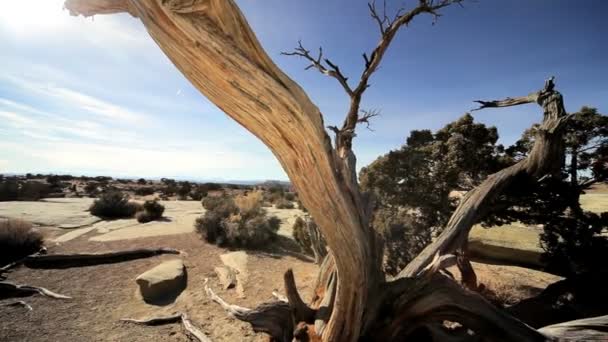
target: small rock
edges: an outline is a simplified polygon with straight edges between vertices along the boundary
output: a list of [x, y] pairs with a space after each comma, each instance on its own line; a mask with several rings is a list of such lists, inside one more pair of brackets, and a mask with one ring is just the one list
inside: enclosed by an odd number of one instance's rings
[[226, 266], [219, 266], [214, 269], [224, 289], [228, 289], [233, 287], [236, 285], [237, 281], [235, 273], [232, 269]]
[[165, 299], [176, 298], [186, 286], [187, 280], [185, 267], [181, 259], [176, 259], [161, 263], [161, 264], [143, 273], [136, 278], [136, 282], [139, 286], [141, 295], [146, 302], [153, 302]]

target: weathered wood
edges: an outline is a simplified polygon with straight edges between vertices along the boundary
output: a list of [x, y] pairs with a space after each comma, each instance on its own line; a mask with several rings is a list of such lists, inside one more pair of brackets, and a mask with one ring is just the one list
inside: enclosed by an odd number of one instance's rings
[[2, 306], [11, 307], [18, 306], [26, 308], [28, 311], [32, 311], [33, 309], [31, 306], [24, 301], [16, 301], [14, 302], [4, 303], [0, 305]]
[[292, 311], [292, 314], [294, 317], [295, 322], [302, 322], [312, 323], [315, 313], [315, 311], [306, 305], [300, 296], [295, 283], [295, 280], [292, 269], [288, 269], [284, 275], [284, 282], [287, 301]]
[[204, 334], [201, 330], [194, 325], [186, 313], [179, 313], [169, 316], [159, 317], [155, 317], [143, 319], [136, 319], [126, 318], [119, 320], [123, 322], [138, 324], [149, 326], [153, 326], [174, 323], [181, 322], [184, 328], [189, 335], [193, 337], [200, 342], [211, 342], [211, 339]]
[[32, 255], [27, 257], [23, 260], [23, 264], [30, 268], [53, 269], [61, 269], [75, 267], [91, 266], [103, 264], [109, 264], [122, 262], [151, 257], [166, 254], [181, 254], [179, 250], [168, 248], [158, 248], [154, 249], [138, 249], [98, 253], [61, 254], [46, 254]]
[[47, 289], [43, 287], [32, 286], [28, 285], [22, 285], [10, 282], [2, 281], [0, 284], [0, 299], [16, 297], [20, 297], [29, 296], [37, 294], [43, 295], [43, 296], [56, 299], [71, 299], [71, 297], [54, 292]]
[[561, 341], [608, 341], [608, 316], [601, 316], [597, 317], [583, 319], [552, 325], [539, 329], [539, 331]]
[[250, 323], [254, 331], [268, 333], [275, 341], [282, 342], [288, 342], [292, 340], [294, 328], [294, 324], [289, 303], [283, 301], [279, 301], [261, 304], [255, 309], [246, 308], [228, 303], [215, 293], [208, 284], [208, 279], [205, 279], [205, 291], [209, 298], [220, 305], [231, 316], [243, 321]]
[[411, 262], [399, 273], [398, 277], [406, 277], [415, 275], [428, 264], [436, 253], [445, 254], [462, 250], [466, 243], [470, 229], [485, 215], [491, 206], [492, 201], [503, 192], [506, 187], [511, 186], [518, 181], [519, 177], [531, 177], [538, 179], [544, 176], [558, 172], [563, 161], [564, 150], [563, 135], [563, 125], [568, 116], [564, 108], [562, 95], [554, 89], [554, 79], [550, 78], [543, 89], [524, 97], [493, 101], [479, 101], [482, 105], [479, 109], [491, 107], [503, 107], [529, 103], [538, 103], [543, 109], [543, 120], [538, 129], [534, 145], [528, 157], [514, 165], [491, 175], [477, 187], [466, 194], [453, 214], [444, 230], [434, 242], [428, 246]]

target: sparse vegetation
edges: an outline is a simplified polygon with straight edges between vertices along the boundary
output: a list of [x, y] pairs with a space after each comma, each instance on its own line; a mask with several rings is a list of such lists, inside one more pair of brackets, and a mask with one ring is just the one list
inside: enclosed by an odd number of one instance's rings
[[156, 200], [150, 200], [146, 201], [143, 205], [143, 210], [136, 213], [136, 219], [141, 223], [145, 223], [156, 220], [160, 219], [164, 213], [165, 207], [161, 204]]
[[260, 248], [267, 242], [274, 239], [279, 228], [280, 220], [273, 216], [269, 217], [262, 207], [263, 195], [257, 191], [231, 198], [227, 196], [217, 197], [208, 197], [203, 200], [203, 206], [208, 210], [205, 214], [196, 220], [195, 225], [196, 230], [206, 241], [220, 245], [253, 248]]
[[17, 219], [0, 219], [0, 250], [2, 251], [0, 254], [0, 265], [4, 265], [22, 258], [40, 250], [43, 245], [43, 237], [38, 231], [34, 230], [29, 222]]
[[293, 203], [285, 198], [279, 198], [275, 203], [276, 208], [279, 209], [294, 209], [295, 207]]
[[118, 191], [110, 191], [103, 194], [97, 199], [96, 199], [89, 209], [92, 215], [107, 219], [126, 218], [133, 217], [135, 213], [142, 210], [142, 206], [135, 202], [130, 202], [127, 196]]
[[49, 184], [33, 180], [21, 181], [14, 178], [6, 178], [0, 181], [0, 201], [36, 201], [42, 198], [48, 197], [52, 192], [52, 188]]
[[151, 195], [155, 193], [155, 191], [153, 187], [140, 187], [135, 189], [134, 194], [140, 196], [144, 196]]

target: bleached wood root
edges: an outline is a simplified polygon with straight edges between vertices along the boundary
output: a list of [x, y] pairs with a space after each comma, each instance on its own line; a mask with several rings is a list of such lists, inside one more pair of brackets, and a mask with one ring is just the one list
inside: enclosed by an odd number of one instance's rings
[[202, 331], [193, 324], [186, 313], [179, 313], [169, 316], [155, 317], [143, 319], [138, 319], [124, 318], [119, 321], [130, 323], [148, 326], [154, 326], [174, 323], [181, 322], [184, 328], [189, 335], [195, 338], [200, 342], [211, 342], [211, 339], [205, 335]]
[[10, 282], [2, 281], [4, 282], [0, 282], [0, 298], [6, 298], [17, 297], [30, 296], [35, 294], [39, 294], [49, 298], [60, 299], [71, 299], [71, 297], [54, 292], [47, 289], [43, 287], [32, 286], [28, 285], [21, 285]]

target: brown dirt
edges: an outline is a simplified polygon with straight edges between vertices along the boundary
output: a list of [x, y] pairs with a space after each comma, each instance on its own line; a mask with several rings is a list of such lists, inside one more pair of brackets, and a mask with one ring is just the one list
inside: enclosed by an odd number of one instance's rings
[[[142, 247], [172, 247], [186, 251], [185, 262], [188, 273], [188, 287], [173, 303], [166, 306], [157, 306], [146, 304], [138, 297], [135, 277], [165, 260], [176, 257], [172, 255], [150, 258], [116, 264], [60, 270], [38, 270], [19, 268], [8, 275], [8, 280], [19, 283], [45, 287], [59, 293], [72, 296], [72, 300], [61, 301], [38, 296], [23, 299], [34, 308], [29, 312], [23, 308], [0, 306], [0, 341], [168, 341], [189, 341], [179, 324], [174, 324], [156, 327], [145, 327], [119, 322], [120, 318], [141, 318], [166, 315], [176, 312], [187, 312], [192, 320], [214, 341], [266, 341], [264, 334], [255, 334], [249, 325], [229, 317], [218, 305], [210, 301], [205, 294], [203, 284], [205, 278], [210, 278], [211, 287], [228, 302], [252, 308], [261, 302], [272, 300], [271, 290], [282, 289], [282, 273], [289, 268], [293, 268], [300, 289], [306, 296], [310, 296], [312, 283], [316, 276], [316, 265], [293, 256], [275, 252], [249, 252], [249, 280], [245, 287], [246, 298], [238, 298], [234, 289], [223, 291], [218, 283], [212, 268], [221, 264], [219, 255], [228, 251], [206, 243], [195, 234], [186, 234], [107, 242], [91, 242], [86, 235], [52, 249], [51, 253], [92, 251], [97, 252]], [[1, 305], [15, 300], [11, 299], [0, 301]]]

